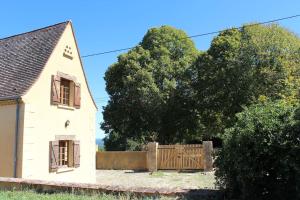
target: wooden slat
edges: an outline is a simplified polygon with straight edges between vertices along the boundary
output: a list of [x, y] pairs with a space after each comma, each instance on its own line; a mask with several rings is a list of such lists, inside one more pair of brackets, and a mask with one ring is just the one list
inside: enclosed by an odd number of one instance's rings
[[202, 157], [203, 153], [201, 144], [190, 144], [188, 145], [159, 145], [158, 148], [158, 169], [171, 169], [175, 170], [194, 169], [203, 169]]

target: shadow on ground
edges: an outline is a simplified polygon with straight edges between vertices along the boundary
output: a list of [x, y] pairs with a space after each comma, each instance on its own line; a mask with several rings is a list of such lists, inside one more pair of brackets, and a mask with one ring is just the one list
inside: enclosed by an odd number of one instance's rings
[[179, 197], [179, 199], [186, 200], [223, 200], [224, 198], [224, 192], [220, 190], [204, 189], [193, 189]]

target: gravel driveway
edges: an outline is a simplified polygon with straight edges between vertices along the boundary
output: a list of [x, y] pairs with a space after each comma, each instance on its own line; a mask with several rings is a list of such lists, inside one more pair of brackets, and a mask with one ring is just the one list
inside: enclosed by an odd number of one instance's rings
[[116, 186], [129, 187], [138, 187], [161, 188], [173, 188], [190, 189], [211, 188], [215, 188], [215, 181], [214, 172], [187, 172], [163, 171], [159, 171], [151, 174], [148, 172], [136, 172], [129, 170], [97, 170], [97, 183], [104, 185]]

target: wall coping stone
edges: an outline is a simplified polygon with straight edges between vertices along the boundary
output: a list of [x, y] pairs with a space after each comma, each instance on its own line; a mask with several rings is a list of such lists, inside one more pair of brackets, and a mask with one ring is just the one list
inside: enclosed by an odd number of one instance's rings
[[104, 185], [100, 184], [82, 183], [74, 183], [54, 181], [35, 180], [18, 178], [12, 178], [0, 177], [0, 189], [13, 190], [32, 189], [37, 191], [50, 192], [69, 192], [74, 193], [78, 192], [89, 193], [101, 192], [110, 194], [123, 193], [129, 193], [133, 194], [137, 196], [185, 196], [190, 195], [200, 197], [221, 197], [223, 193], [222, 191], [215, 189], [196, 189], [166, 188], [157, 188], [135, 187], [125, 187]]

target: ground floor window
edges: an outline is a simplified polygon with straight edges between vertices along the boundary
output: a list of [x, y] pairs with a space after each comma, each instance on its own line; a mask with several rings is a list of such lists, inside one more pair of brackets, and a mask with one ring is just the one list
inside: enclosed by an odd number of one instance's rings
[[77, 140], [56, 140], [54, 141], [50, 141], [50, 155], [49, 162], [50, 170], [51, 172], [56, 171], [60, 168], [68, 168], [66, 167], [72, 168], [76, 168], [80, 166], [80, 142]]
[[67, 167], [69, 163], [68, 151], [69, 145], [69, 141], [61, 140], [63, 141], [59, 141], [59, 166], [62, 167]]

